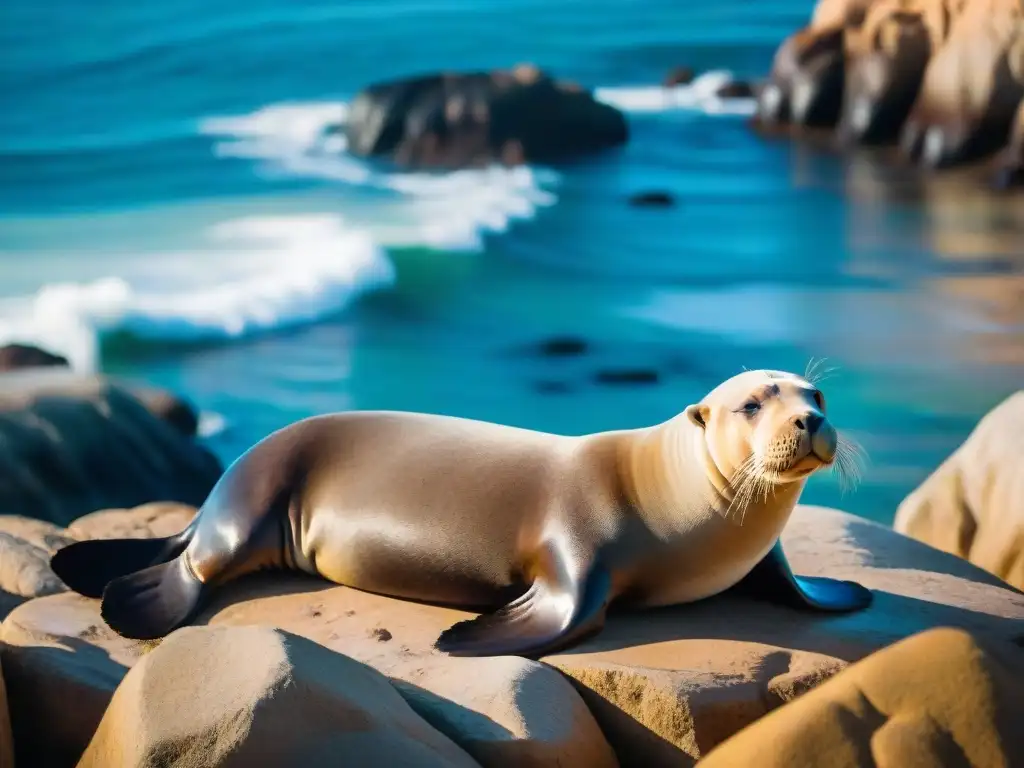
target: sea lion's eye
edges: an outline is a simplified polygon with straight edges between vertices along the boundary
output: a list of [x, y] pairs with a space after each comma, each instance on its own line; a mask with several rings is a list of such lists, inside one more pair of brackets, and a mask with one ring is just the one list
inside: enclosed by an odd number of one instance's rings
[[755, 413], [760, 407], [760, 403], [756, 401], [750, 401], [743, 405], [741, 410], [746, 413], [749, 414]]
[[823, 395], [819, 390], [815, 390], [813, 394], [814, 401], [820, 410], [824, 410], [825, 404]]

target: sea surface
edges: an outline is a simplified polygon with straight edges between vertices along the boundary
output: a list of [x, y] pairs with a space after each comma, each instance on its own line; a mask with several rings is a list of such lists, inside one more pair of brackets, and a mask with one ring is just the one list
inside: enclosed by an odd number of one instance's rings
[[[744, 366], [803, 370], [813, 356], [837, 368], [824, 383], [834, 421], [862, 442], [868, 457], [862, 484], [845, 496], [831, 477], [814, 478], [804, 497], [888, 523], [899, 501], [963, 440], [980, 416], [1024, 382], [1024, 212], [1017, 198], [994, 199], [954, 180], [894, 187], [874, 166], [756, 137], [745, 124], [753, 104], [714, 98], [716, 84], [766, 73], [777, 42], [808, 18], [809, 0], [686, 2], [675, 0], [411, 0], [322, 2], [209, 0], [79, 2], [8, 0], [0, 6], [0, 340], [31, 341], [67, 355], [76, 367], [163, 385], [186, 395], [202, 410], [204, 438], [226, 462], [277, 427], [307, 415], [342, 409], [409, 409], [460, 415], [571, 434], [644, 425], [668, 418]], [[341, 141], [321, 137], [361, 87], [378, 80], [438, 70], [507, 67], [526, 60], [577, 81], [627, 112], [633, 137], [626, 149], [566, 167], [479, 170], [439, 175], [391, 172], [346, 155]], [[535, 351], [539, 342], [555, 336], [585, 339], [586, 354], [551, 358]], [[672, 208], [630, 208], [627, 197], [648, 190], [670, 191], [678, 203]], [[706, 73], [692, 86], [666, 91], [658, 83], [677, 64]], [[616, 383], [615, 372], [644, 371], [647, 382]]]

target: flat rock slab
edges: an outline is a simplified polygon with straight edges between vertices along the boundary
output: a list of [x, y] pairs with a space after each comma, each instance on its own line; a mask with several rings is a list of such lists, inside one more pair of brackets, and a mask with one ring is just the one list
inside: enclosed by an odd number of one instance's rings
[[[867, 611], [842, 617], [807, 614], [725, 595], [699, 604], [637, 614], [612, 616], [602, 634], [575, 648], [537, 662], [515, 657], [468, 659], [448, 657], [430, 649], [440, 631], [471, 614], [376, 596], [300, 576], [263, 573], [224, 588], [197, 623], [219, 625], [272, 625], [348, 655], [389, 677], [414, 710], [482, 765], [687, 766], [751, 722], [879, 648], [937, 625], [960, 627], [1005, 646], [1024, 637], [1024, 596], [971, 564], [855, 516], [824, 508], [800, 507], [783, 535], [784, 545], [796, 573], [855, 579], [875, 591], [875, 602]], [[19, 760], [44, 765], [44, 758], [81, 752], [92, 736], [118, 683], [147, 647], [115, 636], [99, 618], [97, 601], [63, 593], [35, 600], [12, 611], [0, 631], [11, 700], [18, 702], [12, 714]], [[74, 690], [75, 709], [69, 712], [64, 702]]]

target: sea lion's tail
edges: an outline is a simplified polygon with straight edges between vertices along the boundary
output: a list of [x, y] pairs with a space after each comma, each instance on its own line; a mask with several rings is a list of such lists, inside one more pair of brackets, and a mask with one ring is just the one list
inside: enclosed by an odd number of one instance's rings
[[206, 588], [189, 567], [184, 556], [179, 556], [170, 561], [112, 580], [104, 589], [100, 615], [110, 628], [126, 638], [147, 640], [161, 638], [190, 621], [200, 609]]
[[51, 569], [72, 590], [87, 597], [102, 598], [101, 614], [108, 625], [121, 635], [135, 639], [150, 639], [162, 637], [189, 620], [199, 608], [203, 584], [191, 571], [182, 555], [195, 531], [195, 521], [185, 529], [171, 537], [146, 539], [104, 539], [76, 542], [56, 552], [50, 560]]
[[194, 524], [171, 537], [142, 539], [132, 538], [87, 540], [73, 543], [57, 551], [50, 559], [50, 568], [64, 584], [72, 590], [87, 597], [94, 598], [101, 597], [107, 584], [117, 578], [131, 574], [154, 565], [167, 562], [178, 556], [185, 549], [194, 532]]

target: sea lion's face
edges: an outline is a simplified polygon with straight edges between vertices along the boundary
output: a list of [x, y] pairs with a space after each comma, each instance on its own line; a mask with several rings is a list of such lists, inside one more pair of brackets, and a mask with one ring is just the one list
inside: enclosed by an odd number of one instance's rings
[[753, 477], [775, 484], [802, 480], [821, 468], [831, 466], [836, 459], [838, 434], [826, 416], [826, 403], [822, 391], [801, 376], [779, 371], [749, 371], [729, 379], [717, 387], [699, 403], [688, 407], [685, 413], [695, 425], [704, 431], [709, 452], [722, 475], [734, 483]]

